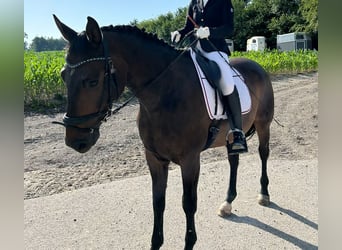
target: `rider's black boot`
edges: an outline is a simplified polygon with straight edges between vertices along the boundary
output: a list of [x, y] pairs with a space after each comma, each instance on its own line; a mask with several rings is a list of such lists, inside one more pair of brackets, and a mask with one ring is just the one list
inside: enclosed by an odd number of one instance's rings
[[[234, 87], [234, 91], [229, 95], [222, 97], [224, 106], [225, 106], [228, 118], [229, 125], [231, 129], [227, 135], [227, 142], [228, 154], [236, 154], [248, 152], [246, 140], [244, 133], [242, 130], [242, 126], [241, 109], [239, 96], [236, 87]], [[233, 136], [232, 143], [229, 143], [229, 139], [231, 135]]]

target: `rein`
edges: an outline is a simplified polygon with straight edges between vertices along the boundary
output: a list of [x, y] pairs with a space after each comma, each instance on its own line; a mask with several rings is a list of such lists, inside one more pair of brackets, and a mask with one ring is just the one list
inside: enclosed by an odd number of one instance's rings
[[156, 76], [153, 80], [149, 81], [144, 84], [143, 83], [143, 88], [136, 92], [133, 96], [137, 96], [135, 95], [138, 94], [138, 93], [143, 91], [146, 87], [151, 85], [155, 83], [160, 80], [167, 71], [182, 57], [185, 52], [187, 52], [187, 48], [191, 47], [196, 41], [197, 43], [197, 39], [192, 42], [192, 43], [182, 50], [182, 51], [171, 63]]
[[[152, 80], [149, 81], [144, 84], [143, 83], [143, 88], [138, 91], [137, 91], [122, 104], [113, 110], [112, 109], [111, 114], [115, 114], [116, 113], [124, 107], [132, 100], [134, 99], [139, 92], [141, 92], [146, 89], [146, 87], [151, 85], [155, 83], [162, 78], [165, 73], [180, 59], [187, 50], [187, 48], [191, 47], [198, 39], [195, 39], [190, 45], [186, 46], [180, 54], [164, 69]], [[195, 31], [190, 31], [184, 38], [181, 42], [185, 40], [190, 35]], [[178, 48], [179, 48], [179, 46], [175, 47]]]

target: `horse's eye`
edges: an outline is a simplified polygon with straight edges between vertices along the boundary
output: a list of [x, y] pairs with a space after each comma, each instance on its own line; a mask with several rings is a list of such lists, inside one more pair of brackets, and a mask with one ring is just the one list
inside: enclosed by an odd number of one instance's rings
[[92, 80], [88, 82], [89, 87], [95, 87], [98, 83], [98, 81], [96, 80]]
[[97, 80], [84, 80], [82, 83], [83, 87], [91, 87], [89, 88], [97, 86], [98, 82]]

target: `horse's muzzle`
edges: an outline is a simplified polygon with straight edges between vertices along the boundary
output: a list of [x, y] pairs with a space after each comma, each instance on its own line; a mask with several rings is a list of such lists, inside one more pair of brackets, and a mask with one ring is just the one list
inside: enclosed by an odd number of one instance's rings
[[94, 130], [90, 133], [86, 133], [76, 134], [75, 131], [68, 131], [70, 130], [74, 130], [71, 128], [66, 128], [65, 144], [80, 153], [84, 153], [90, 150], [90, 149], [97, 141], [100, 135], [99, 130], [98, 128]]

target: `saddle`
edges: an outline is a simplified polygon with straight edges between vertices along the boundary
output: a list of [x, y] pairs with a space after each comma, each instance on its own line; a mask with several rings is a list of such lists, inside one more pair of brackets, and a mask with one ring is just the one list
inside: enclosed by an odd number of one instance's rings
[[[196, 48], [192, 48], [195, 53], [195, 57], [197, 62], [208, 82], [215, 92], [215, 114], [217, 114], [218, 110], [218, 103], [220, 99], [222, 103], [222, 99], [223, 95], [220, 86], [219, 88], [219, 83], [221, 76], [221, 71], [218, 65], [215, 61], [209, 59], [203, 56], [201, 52]], [[223, 108], [222, 114], [226, 113], [226, 108], [224, 105]]]
[[220, 92], [221, 92], [219, 86], [219, 81], [221, 77], [221, 73], [220, 69], [218, 65], [215, 61], [210, 60], [202, 55], [200, 51], [196, 48], [193, 48], [196, 54], [196, 60], [203, 72], [209, 83], [214, 89], [219, 91]]
[[[203, 149], [204, 150], [210, 147], [211, 144], [215, 141], [216, 137], [219, 132], [220, 128], [220, 124], [227, 118], [224, 105], [220, 101], [222, 94], [221, 90], [219, 86], [219, 81], [221, 77], [221, 72], [216, 62], [210, 60], [203, 56], [197, 49], [192, 47], [190, 50], [190, 55], [196, 69], [203, 94], [203, 98], [205, 102], [209, 117], [211, 119], [211, 123], [208, 129], [208, 136], [206, 144]], [[242, 114], [250, 113], [251, 105], [251, 99], [249, 91], [247, 86], [244, 81], [244, 79], [238, 70], [234, 68], [230, 67], [231, 72], [232, 71], [234, 83], [237, 88], [240, 98], [241, 110]]]
[[[221, 99], [222, 93], [219, 87], [219, 81], [221, 77], [221, 72], [219, 68], [219, 67], [215, 61], [210, 60], [202, 55], [196, 48], [193, 48], [196, 54], [195, 58], [202, 71], [206, 78], [208, 82], [215, 91], [216, 93], [215, 98], [215, 102], [217, 108], [217, 99], [218, 98], [217, 93], [219, 93]], [[208, 132], [208, 136], [206, 144], [203, 150], [207, 150], [210, 146], [215, 140], [220, 130], [219, 125], [221, 121], [215, 120], [214, 119], [210, 125]]]

